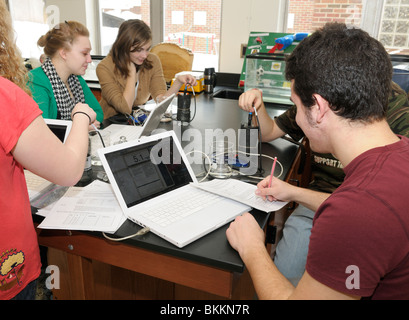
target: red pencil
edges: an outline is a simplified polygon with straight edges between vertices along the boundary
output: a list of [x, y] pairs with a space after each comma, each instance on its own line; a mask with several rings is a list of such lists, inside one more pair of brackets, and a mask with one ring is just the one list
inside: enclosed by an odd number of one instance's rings
[[271, 171], [271, 173], [268, 187], [271, 188], [272, 179], [276, 164], [277, 160], [277, 157], [275, 157], [274, 160]]

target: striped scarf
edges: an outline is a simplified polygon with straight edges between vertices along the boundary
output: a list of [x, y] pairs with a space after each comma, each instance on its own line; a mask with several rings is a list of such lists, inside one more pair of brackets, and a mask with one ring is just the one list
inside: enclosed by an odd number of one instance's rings
[[71, 118], [71, 112], [75, 105], [80, 102], [85, 103], [84, 94], [81, 85], [77, 76], [71, 74], [68, 79], [68, 84], [74, 99], [71, 96], [67, 87], [63, 82], [57, 73], [56, 69], [52, 63], [50, 58], [47, 58], [45, 62], [43, 63], [42, 68], [45, 73], [49, 79], [52, 87], [54, 96], [56, 100], [57, 106], [57, 119], [70, 120]]

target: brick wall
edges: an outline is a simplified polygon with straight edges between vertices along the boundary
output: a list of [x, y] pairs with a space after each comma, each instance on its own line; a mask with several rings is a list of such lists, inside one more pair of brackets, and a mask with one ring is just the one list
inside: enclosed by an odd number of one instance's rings
[[141, 0], [141, 5], [140, 9], [141, 13], [141, 20], [143, 20], [146, 24], [150, 25], [150, 0]]
[[294, 14], [294, 27], [286, 31], [290, 33], [303, 32], [311, 32], [322, 26], [327, 22], [334, 21], [344, 22], [348, 24], [360, 25], [362, 5], [363, 0], [290, 0], [289, 14]]

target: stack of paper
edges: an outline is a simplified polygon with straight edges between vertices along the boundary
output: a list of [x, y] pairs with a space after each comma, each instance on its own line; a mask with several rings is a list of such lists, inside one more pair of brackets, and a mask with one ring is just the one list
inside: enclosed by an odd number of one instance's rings
[[85, 187], [70, 187], [66, 193], [56, 202], [52, 205], [38, 211], [37, 213], [46, 217], [38, 227], [45, 229], [80, 230], [87, 231], [100, 231], [110, 233], [116, 232], [126, 219], [113, 192], [111, 185], [97, 180]]

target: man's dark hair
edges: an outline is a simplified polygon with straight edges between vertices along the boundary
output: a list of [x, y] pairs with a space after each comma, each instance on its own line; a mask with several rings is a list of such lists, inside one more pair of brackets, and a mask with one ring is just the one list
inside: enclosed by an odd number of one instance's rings
[[316, 103], [313, 94], [318, 94], [328, 101], [332, 109], [337, 115], [348, 119], [369, 122], [380, 120], [385, 117], [388, 104], [388, 98], [391, 90], [392, 66], [388, 54], [382, 44], [363, 30], [340, 23], [328, 23], [322, 28], [318, 30], [300, 42], [286, 61], [286, 80], [294, 80], [294, 89], [305, 107], [311, 107]]

